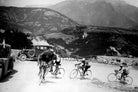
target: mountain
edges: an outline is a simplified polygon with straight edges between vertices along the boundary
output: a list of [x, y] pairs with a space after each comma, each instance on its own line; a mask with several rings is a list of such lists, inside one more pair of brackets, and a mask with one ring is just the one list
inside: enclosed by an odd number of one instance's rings
[[64, 53], [64, 57], [65, 55], [66, 57], [65, 52], [72, 56], [77, 55], [82, 56], [101, 55], [105, 55], [110, 46], [112, 46], [116, 48], [121, 54], [125, 56], [129, 55], [138, 56], [138, 30], [113, 27], [95, 26], [89, 26], [81, 25], [60, 13], [50, 9], [46, 8], [27, 8], [7, 7], [2, 7], [1, 5], [0, 10], [0, 29], [11, 30], [11, 33], [13, 33], [12, 30], [17, 30], [22, 31], [22, 32], [31, 34], [31, 37], [28, 39], [34, 38], [35, 40], [38, 36], [41, 39], [38, 39], [42, 42], [45, 40], [50, 44], [62, 49], [61, 52]]
[[[47, 41], [51, 44], [57, 44], [65, 48], [70, 52], [72, 56], [76, 55], [88, 57], [94, 55], [106, 55], [108, 50], [110, 51], [109, 47], [111, 46], [115, 47], [122, 56], [126, 56], [130, 55], [134, 56], [138, 56], [138, 36], [138, 30], [134, 30], [119, 28], [111, 27], [93, 26], [75, 26], [77, 27], [67, 28], [63, 30], [62, 29], [62, 33], [67, 35], [69, 37], [65, 39], [60, 38], [56, 39], [57, 38], [49, 38]], [[70, 34], [70, 38], [69, 36]], [[109, 54], [110, 56], [110, 53]]]
[[138, 26], [138, 17], [137, 19], [138, 13], [138, 8], [134, 6], [127, 4], [125, 1], [121, 0], [68, 0], [64, 1], [55, 5], [48, 7], [55, 10], [67, 16], [75, 21], [76, 21], [81, 24], [91, 25], [102, 26], [116, 27], [129, 28], [137, 28]]
[[34, 35], [44, 35], [50, 33], [57, 33], [61, 31], [62, 29], [75, 26], [75, 25], [79, 25], [74, 21], [73, 21], [67, 17], [58, 12], [55, 11], [47, 8], [25, 8], [9, 7], [2, 7], [1, 5], [0, 10], [0, 27], [4, 29], [15, 28], [24, 32], [33, 34]]

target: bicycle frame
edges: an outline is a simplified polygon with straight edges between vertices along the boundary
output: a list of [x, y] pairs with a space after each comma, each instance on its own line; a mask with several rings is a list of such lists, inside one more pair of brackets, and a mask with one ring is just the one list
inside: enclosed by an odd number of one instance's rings
[[80, 66], [81, 65], [75, 65], [75, 66], [77, 70], [80, 74], [82, 77], [83, 75], [83, 71]]

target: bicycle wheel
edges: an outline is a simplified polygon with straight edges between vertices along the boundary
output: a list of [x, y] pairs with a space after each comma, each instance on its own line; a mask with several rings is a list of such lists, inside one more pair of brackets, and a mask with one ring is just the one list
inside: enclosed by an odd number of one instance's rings
[[92, 75], [92, 71], [91, 70], [87, 70], [85, 74], [85, 78], [87, 79], [91, 79]]
[[76, 78], [78, 74], [78, 70], [77, 69], [73, 69], [70, 74], [70, 78], [72, 79]]
[[62, 68], [59, 68], [56, 74], [56, 77], [61, 78], [64, 76], [65, 72], [66, 71]]
[[131, 85], [133, 82], [133, 78], [129, 76], [128, 75], [125, 79], [125, 82], [129, 85]]
[[116, 79], [115, 73], [110, 73], [107, 77], [108, 81], [111, 82], [116, 81], [117, 77]]

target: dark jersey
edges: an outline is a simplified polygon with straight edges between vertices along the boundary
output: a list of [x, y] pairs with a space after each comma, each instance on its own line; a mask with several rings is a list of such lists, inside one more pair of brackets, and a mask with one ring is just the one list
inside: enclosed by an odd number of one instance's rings
[[56, 66], [57, 65], [61, 65], [61, 61], [55, 61]]
[[47, 62], [47, 63], [51, 61], [52, 60], [56, 59], [56, 58], [55, 54], [51, 51], [46, 51], [43, 53], [42, 54], [40, 57], [40, 60]]

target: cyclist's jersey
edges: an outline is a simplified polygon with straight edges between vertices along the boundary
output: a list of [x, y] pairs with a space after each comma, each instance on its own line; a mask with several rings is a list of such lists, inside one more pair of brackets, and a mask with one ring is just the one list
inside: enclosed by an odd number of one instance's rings
[[83, 61], [77, 65], [81, 66], [78, 68], [85, 69], [86, 69], [86, 70], [90, 68], [91, 66], [88, 64], [86, 64], [86, 61]]
[[85, 62], [87, 61], [84, 60], [82, 61], [81, 62], [82, 67], [86, 66], [85, 65]]
[[43, 52], [40, 56], [40, 60], [45, 62], [48, 63], [52, 60], [55, 59], [56, 59], [56, 57], [52, 51], [47, 51]]
[[61, 65], [61, 61], [55, 61], [56, 66], [57, 65]]

